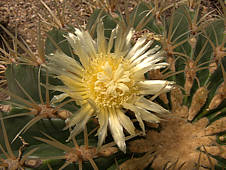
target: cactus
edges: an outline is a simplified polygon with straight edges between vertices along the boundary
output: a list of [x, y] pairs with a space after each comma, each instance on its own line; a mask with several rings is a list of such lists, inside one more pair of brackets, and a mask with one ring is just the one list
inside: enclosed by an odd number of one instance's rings
[[[44, 41], [41, 35], [41, 25], [39, 25], [38, 44], [38, 54], [32, 52], [27, 45], [22, 42], [2, 25], [0, 27], [13, 41], [13, 48], [7, 38], [1, 37], [5, 48], [0, 48], [1, 62], [1, 74], [2, 78], [0, 92], [10, 97], [0, 103], [10, 105], [11, 109], [1, 113], [0, 150], [0, 168], [17, 169], [128, 169], [139, 169], [141, 161], [144, 169], [201, 169], [205, 167], [211, 169], [225, 168], [226, 152], [225, 144], [226, 90], [226, 50], [225, 19], [226, 9], [223, 1], [219, 0], [222, 9], [219, 15], [214, 11], [204, 14], [202, 1], [181, 1], [169, 4], [159, 3], [155, 0], [154, 3], [140, 2], [130, 11], [125, 10], [124, 14], [116, 5], [116, 1], [98, 1], [97, 7], [102, 5], [103, 9], [95, 9], [88, 21], [86, 31], [65, 25], [63, 13], [55, 14], [42, 0], [41, 3], [54, 20], [50, 20], [40, 17], [49, 25], [45, 28], [47, 37]], [[88, 89], [84, 89], [84, 83]]]

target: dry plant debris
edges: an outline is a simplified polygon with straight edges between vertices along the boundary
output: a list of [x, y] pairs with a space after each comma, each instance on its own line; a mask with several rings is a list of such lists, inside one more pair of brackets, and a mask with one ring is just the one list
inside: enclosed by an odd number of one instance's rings
[[[199, 158], [200, 156], [200, 169], [207, 167], [211, 168], [211, 164], [209, 158], [214, 166], [217, 163], [215, 159], [212, 158], [205, 153], [205, 149], [210, 154], [220, 156], [226, 159], [226, 146], [220, 146], [216, 142], [216, 136], [211, 136], [216, 133], [221, 132], [226, 130], [222, 123], [226, 119], [221, 119], [215, 122], [206, 128], [208, 121], [206, 118], [203, 118], [198, 121], [194, 123], [189, 123], [186, 119], [182, 118], [185, 116], [188, 117], [188, 107], [184, 106], [177, 109], [173, 114], [175, 117], [169, 119], [161, 123], [161, 132], [153, 131], [148, 131], [145, 139], [140, 139], [129, 142], [129, 149], [133, 152], [137, 153], [148, 152], [154, 150], [157, 152], [156, 157], [153, 162], [152, 167], [155, 169], [161, 169], [165, 167], [176, 163], [177, 170], [180, 166], [184, 167], [181, 169], [192, 169], [197, 166]], [[199, 149], [202, 151], [204, 152], [200, 152]]]
[[146, 152], [144, 156], [137, 158], [133, 158], [126, 161], [119, 166], [119, 170], [142, 170], [148, 166], [153, 160], [154, 158], [154, 154], [151, 153], [153, 152]]

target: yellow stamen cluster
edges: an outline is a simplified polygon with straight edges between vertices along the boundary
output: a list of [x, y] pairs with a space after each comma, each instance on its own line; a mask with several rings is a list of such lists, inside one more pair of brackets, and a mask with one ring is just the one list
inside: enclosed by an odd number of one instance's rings
[[136, 94], [136, 90], [135, 83], [131, 74], [129, 70], [129, 66], [128, 61], [121, 57], [117, 57], [112, 54], [105, 55], [99, 54], [100, 55], [91, 61], [90, 68], [84, 73], [83, 78], [85, 84], [86, 82], [87, 90], [89, 91], [90, 97], [100, 108], [105, 107], [119, 107], [131, 97], [131, 96]]

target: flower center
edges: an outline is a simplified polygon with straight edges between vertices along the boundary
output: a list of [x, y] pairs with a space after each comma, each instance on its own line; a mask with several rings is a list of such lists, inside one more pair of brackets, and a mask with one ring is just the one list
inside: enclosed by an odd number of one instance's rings
[[101, 55], [92, 61], [90, 65], [91, 69], [85, 73], [85, 74], [84, 78], [90, 93], [90, 98], [100, 107], [119, 107], [131, 97], [135, 92], [134, 81], [130, 72], [128, 68], [128, 62], [126, 62], [123, 58], [119, 58], [112, 56], [107, 56]]

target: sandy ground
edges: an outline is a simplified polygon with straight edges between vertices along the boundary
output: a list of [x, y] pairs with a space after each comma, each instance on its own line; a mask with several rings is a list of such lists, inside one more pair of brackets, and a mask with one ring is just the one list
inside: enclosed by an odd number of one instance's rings
[[[51, 17], [42, 3], [38, 0], [0, 0], [0, 23], [6, 25], [11, 30], [15, 30], [16, 27], [19, 34], [25, 41], [29, 45], [31, 49], [35, 50], [37, 38], [36, 34], [39, 21], [44, 21], [40, 18], [44, 18], [46, 19]], [[65, 24], [69, 24], [75, 27], [85, 27], [89, 16], [91, 15], [94, 9], [94, 8], [102, 6], [95, 0], [87, 0], [89, 1], [81, 0], [65, 0], [67, 1], [59, 0], [43, 0], [56, 15], [58, 10], [64, 13], [63, 20]], [[210, 0], [201, 2], [210, 10], [214, 9], [219, 8], [219, 4], [217, 0]], [[114, 0], [119, 2], [111, 8], [119, 8], [123, 10], [124, 2], [123, 0]], [[133, 7], [138, 2], [142, 0], [129, 0], [129, 7]], [[174, 2], [176, 0], [164, 0], [170, 3]], [[145, 0], [154, 2], [156, 0]]]

